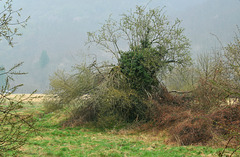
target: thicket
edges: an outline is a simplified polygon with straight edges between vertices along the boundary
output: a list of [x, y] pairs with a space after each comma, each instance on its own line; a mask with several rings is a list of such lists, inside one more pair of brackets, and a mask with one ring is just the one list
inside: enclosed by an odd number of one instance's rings
[[[88, 122], [92, 122], [99, 127], [104, 128], [112, 128], [122, 124], [123, 123], [129, 123], [135, 120], [147, 120], [147, 110], [149, 106], [148, 102], [144, 98], [139, 96], [139, 94], [136, 90], [131, 88], [121, 71], [117, 67], [106, 69], [105, 67], [101, 69], [100, 68], [96, 69], [95, 67], [91, 66], [82, 65], [76, 67], [78, 72], [68, 76], [69, 77], [60, 77], [59, 72], [55, 73], [55, 75], [51, 77], [51, 85], [52, 89], [48, 92], [53, 95], [57, 94], [57, 98], [53, 98], [52, 101], [48, 101], [45, 105], [45, 109], [49, 112], [66, 107], [70, 108], [72, 116], [64, 125], [75, 125], [84, 124]], [[58, 91], [58, 94], [55, 92]]]
[[[160, 130], [165, 128], [171, 135], [170, 140], [174, 141], [182, 145], [201, 144], [207, 144], [214, 140], [218, 141], [225, 140], [230, 136], [234, 137], [236, 147], [239, 143], [239, 134], [240, 130], [239, 115], [239, 100], [232, 106], [227, 106], [227, 100], [234, 98], [239, 99], [240, 86], [239, 85], [240, 80], [239, 49], [239, 37], [235, 38], [234, 42], [216, 51], [210, 55], [204, 54], [198, 58], [197, 64], [191, 64], [191, 60], [189, 54], [189, 41], [183, 34], [183, 29], [179, 26], [181, 21], [177, 20], [171, 25], [161, 10], [153, 9], [148, 11], [143, 7], [137, 7], [135, 11], [128, 14], [123, 14], [120, 21], [115, 21], [110, 17], [98, 32], [88, 33], [89, 38], [88, 43], [93, 43], [103, 48], [116, 57], [117, 64], [97, 64], [95, 60], [91, 65], [79, 65], [75, 67], [72, 74], [61, 71], [56, 72], [50, 79], [51, 88], [49, 93], [55, 96], [45, 107], [48, 112], [63, 108], [68, 108], [71, 112], [70, 118], [64, 122], [64, 126], [74, 125], [81, 125], [91, 123], [98, 127], [105, 129], [119, 128], [128, 123], [141, 122], [153, 125]], [[130, 48], [127, 50], [123, 51], [117, 41], [126, 42]]]
[[[179, 143], [179, 144], [186, 145], [197, 143], [198, 144], [210, 144], [235, 148], [235, 152], [240, 147], [240, 124], [239, 117], [240, 119], [239, 110], [240, 105], [239, 98], [240, 94], [239, 81], [240, 83], [239, 70], [239, 36], [236, 36], [233, 42], [210, 54], [204, 54], [200, 56], [196, 64], [191, 67], [194, 71], [187, 72], [186, 69], [177, 69], [165, 79], [172, 77], [167, 83], [171, 83], [170, 86], [172, 90], [176, 89], [175, 93], [179, 93], [183, 94], [181, 97], [187, 96], [191, 98], [184, 101], [181, 106], [171, 106], [164, 104], [164, 107], [160, 104], [155, 119], [157, 126], [161, 128], [167, 127], [172, 136], [172, 140]], [[225, 148], [224, 151], [219, 153], [220, 157], [224, 155]], [[182, 87], [177, 83], [183, 80]], [[182, 90], [186, 92], [178, 92]], [[187, 84], [190, 87], [186, 88]]]
[[[160, 72], [164, 73], [170, 70], [176, 65], [184, 65], [190, 62], [189, 51], [189, 40], [183, 34], [183, 29], [179, 26], [181, 21], [177, 19], [172, 25], [160, 9], [151, 9], [147, 11], [145, 7], [137, 7], [135, 11], [123, 14], [120, 21], [115, 21], [110, 17], [98, 32], [87, 33], [89, 38], [88, 43], [93, 43], [102, 47], [116, 57], [117, 64], [111, 66], [103, 65], [98, 65], [94, 62], [89, 66], [77, 66], [78, 70], [83, 68], [84, 70], [75, 73], [71, 75], [65, 74], [61, 72], [57, 72], [50, 80], [51, 89], [50, 93], [58, 96], [58, 103], [52, 106], [65, 106], [63, 105], [77, 106], [73, 111], [72, 120], [80, 122], [93, 122], [97, 125], [104, 128], [111, 128], [124, 123], [131, 123], [135, 121], [148, 121], [152, 118], [150, 112], [153, 106], [150, 100], [154, 95], [161, 94], [161, 92], [154, 92], [163, 90], [163, 87]], [[117, 43], [123, 39], [129, 46], [129, 50], [123, 51]], [[84, 101], [82, 97], [86, 95], [90, 96]], [[51, 108], [51, 102], [45, 108]], [[74, 103], [74, 105], [69, 104]]]

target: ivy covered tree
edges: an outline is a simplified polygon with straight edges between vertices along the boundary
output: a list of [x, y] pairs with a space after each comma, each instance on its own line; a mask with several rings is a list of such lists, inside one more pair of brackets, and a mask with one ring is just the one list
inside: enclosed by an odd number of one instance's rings
[[[56, 74], [50, 81], [51, 89], [51, 94], [60, 96], [58, 97], [63, 101], [56, 105], [53, 103], [46, 107], [50, 109], [67, 104], [73, 104], [72, 116], [69, 121], [71, 123], [78, 121], [82, 124], [89, 122], [94, 122], [98, 127], [107, 128], [111, 128], [120, 126], [126, 123], [131, 123], [135, 121], [149, 121], [156, 106], [149, 100], [149, 96], [157, 101], [163, 94], [156, 92], [163, 90], [159, 77], [160, 72], [165, 72], [172, 69], [176, 65], [184, 65], [191, 61], [189, 54], [189, 40], [183, 34], [184, 29], [180, 27], [180, 20], [177, 19], [172, 25], [163, 13], [163, 10], [155, 9], [151, 9], [147, 11], [146, 7], [137, 6], [135, 11], [123, 14], [120, 20], [116, 21], [110, 17], [97, 32], [88, 33], [88, 43], [96, 44], [102, 48], [107, 52], [111, 53], [116, 58], [117, 64], [112, 66], [106, 65], [98, 66], [96, 60], [90, 65], [81, 67], [77, 72], [72, 75], [67, 75], [62, 72]], [[87, 94], [91, 96], [85, 100], [80, 99]]]
[[[184, 29], [180, 26], [181, 22], [178, 18], [171, 24], [167, 17], [163, 12], [163, 9], [153, 9], [147, 10], [146, 7], [141, 6], [137, 6], [135, 11], [130, 11], [129, 14], [122, 14], [122, 18], [118, 21], [113, 20], [111, 17], [103, 24], [100, 30], [88, 34], [88, 43], [94, 43], [102, 47], [105, 51], [113, 54], [117, 60], [117, 61], [122, 73], [127, 77], [129, 82], [133, 88], [142, 91], [151, 89], [151, 86], [155, 86], [162, 80], [159, 80], [159, 72], [166, 72], [166, 70], [170, 70], [177, 65], [185, 65], [191, 61], [189, 50], [190, 42], [184, 34]], [[124, 49], [128, 43], [128, 50]]]

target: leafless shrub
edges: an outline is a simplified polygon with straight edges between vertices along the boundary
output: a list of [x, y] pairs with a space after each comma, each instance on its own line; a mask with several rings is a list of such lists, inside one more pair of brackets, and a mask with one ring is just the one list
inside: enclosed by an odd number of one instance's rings
[[35, 122], [33, 118], [33, 115], [19, 112], [22, 107], [23, 109], [23, 103], [27, 103], [26, 102], [30, 103], [31, 99], [31, 95], [27, 98], [23, 96], [16, 98], [10, 98], [9, 96], [15, 91], [22, 85], [11, 87], [10, 86], [9, 80], [13, 80], [13, 75], [19, 75], [24, 74], [20, 72], [16, 72], [15, 69], [19, 67], [22, 63], [16, 65], [8, 71], [4, 73], [2, 68], [0, 75], [5, 75], [7, 76], [5, 81], [6, 81], [4, 85], [2, 85], [0, 97], [0, 156], [2, 155], [6, 155], [7, 153], [16, 151], [18, 148], [25, 144], [28, 138], [31, 134], [32, 133], [36, 131], [35, 127], [34, 126]]

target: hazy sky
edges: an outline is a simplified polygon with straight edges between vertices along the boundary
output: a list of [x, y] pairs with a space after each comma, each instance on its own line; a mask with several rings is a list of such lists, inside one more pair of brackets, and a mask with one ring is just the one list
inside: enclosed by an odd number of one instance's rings
[[85, 60], [87, 54], [96, 54], [102, 60], [110, 58], [108, 54], [101, 52], [97, 48], [89, 49], [84, 45], [87, 39], [87, 32], [91, 32], [99, 29], [101, 25], [108, 17], [111, 13], [113, 18], [120, 19], [120, 14], [125, 13], [130, 9], [134, 10], [136, 5], [144, 5], [148, 4], [148, 8], [153, 8], [157, 7], [161, 8], [165, 6], [165, 12], [172, 21], [176, 18], [182, 19], [182, 25], [185, 29], [185, 33], [192, 43], [192, 51], [193, 56], [219, 46], [217, 41], [210, 33], [216, 34], [224, 44], [231, 41], [236, 31], [236, 25], [240, 25], [240, 0], [151, 0], [153, 1], [145, 0], [66, 0], [13, 0], [14, 8], [23, 8], [22, 17], [31, 16], [26, 29], [22, 30], [24, 36], [18, 37], [14, 40], [16, 43], [14, 48], [7, 46], [5, 41], [0, 41], [0, 65], [4, 65], [5, 67], [9, 67], [18, 62], [24, 61], [23, 71], [29, 72], [28, 76], [19, 80], [26, 84], [25, 91], [41, 87], [40, 91], [44, 91], [48, 85], [48, 81], [42, 80], [41, 86], [36, 78], [36, 71], [35, 66], [39, 61], [40, 56], [43, 50], [47, 51], [50, 59], [48, 71], [44, 73], [46, 80], [50, 74], [58, 69], [68, 68], [77, 63], [79, 64]]

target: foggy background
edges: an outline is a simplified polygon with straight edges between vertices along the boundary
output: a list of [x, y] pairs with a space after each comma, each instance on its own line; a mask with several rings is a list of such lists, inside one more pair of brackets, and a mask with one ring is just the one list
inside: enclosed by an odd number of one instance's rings
[[216, 34], [223, 44], [231, 42], [237, 30], [237, 25], [240, 25], [240, 0], [152, 0], [149, 4], [147, 0], [56, 0], [15, 0], [13, 3], [13, 9], [23, 8], [21, 14], [23, 19], [31, 16], [26, 28], [21, 30], [23, 36], [14, 38], [15, 45], [12, 49], [4, 40], [0, 41], [0, 65], [10, 68], [15, 64], [23, 61], [24, 65], [19, 69], [24, 72], [28, 72], [28, 75], [17, 77], [15, 84], [23, 83], [25, 86], [17, 91], [25, 94], [37, 89], [40, 94], [48, 89], [49, 77], [52, 74], [58, 69], [70, 69], [73, 65], [82, 63], [86, 60], [90, 60], [93, 54], [97, 56], [99, 61], [112, 60], [111, 55], [102, 51], [95, 47], [89, 49], [85, 44], [87, 37], [87, 32], [97, 31], [111, 13], [113, 18], [117, 19], [121, 18], [120, 14], [125, 13], [130, 9], [135, 10], [136, 5], [144, 5], [148, 4], [147, 8], [165, 7], [164, 11], [170, 21], [174, 21], [178, 17], [182, 22], [182, 27], [185, 28], [185, 33], [191, 42], [191, 54], [194, 59], [199, 54], [205, 52], [209, 52], [213, 49], [220, 47], [219, 43], [211, 33]]

